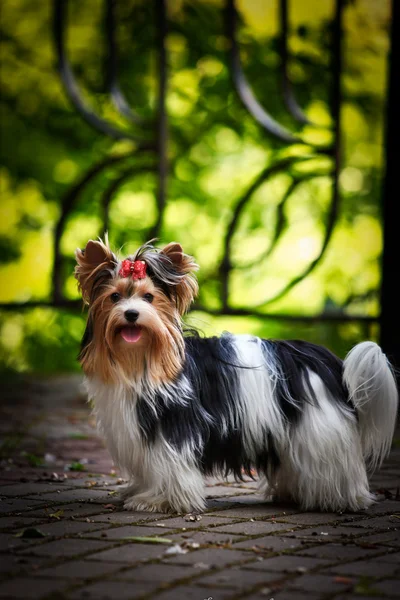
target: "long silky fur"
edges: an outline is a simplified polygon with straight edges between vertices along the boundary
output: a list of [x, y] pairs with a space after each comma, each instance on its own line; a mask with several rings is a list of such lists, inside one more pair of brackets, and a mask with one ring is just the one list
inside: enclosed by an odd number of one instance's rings
[[[325, 348], [302, 341], [263, 340], [253, 336], [225, 334], [221, 337], [203, 338], [197, 335], [184, 336], [180, 317], [197, 294], [197, 284], [192, 272], [198, 267], [192, 258], [184, 254], [179, 244], [173, 242], [160, 251], [147, 243], [130, 259], [146, 261], [148, 277], [138, 282], [118, 277], [119, 262], [102, 247], [90, 246], [89, 256], [94, 274], [88, 273], [84, 264], [86, 252], [78, 256], [82, 291], [90, 289], [89, 314], [80, 357], [85, 374], [89, 397], [93, 399], [97, 421], [115, 461], [131, 481], [124, 494], [126, 509], [186, 512], [203, 509], [205, 505], [203, 477], [209, 474], [233, 475], [239, 479], [258, 470], [265, 498], [272, 496], [296, 502], [304, 509], [338, 510], [367, 508], [374, 500], [368, 489], [367, 466], [376, 466], [389, 451], [398, 400], [397, 392], [391, 368], [378, 346], [371, 342], [358, 345], [343, 362]], [[118, 333], [128, 309], [135, 309], [144, 334], [139, 343], [128, 346], [123, 344]], [[109, 298], [117, 291], [121, 299], [114, 305]], [[151, 305], [145, 301], [146, 292], [155, 296]]]

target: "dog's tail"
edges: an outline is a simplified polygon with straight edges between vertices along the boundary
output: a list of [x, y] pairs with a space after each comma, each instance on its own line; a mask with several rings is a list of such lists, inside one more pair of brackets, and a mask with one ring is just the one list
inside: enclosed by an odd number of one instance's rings
[[398, 402], [398, 392], [392, 367], [379, 346], [373, 342], [362, 342], [354, 347], [345, 358], [343, 378], [349, 390], [349, 396], [358, 412], [360, 433], [363, 453], [368, 469], [372, 471], [378, 467], [389, 453], [396, 423]]

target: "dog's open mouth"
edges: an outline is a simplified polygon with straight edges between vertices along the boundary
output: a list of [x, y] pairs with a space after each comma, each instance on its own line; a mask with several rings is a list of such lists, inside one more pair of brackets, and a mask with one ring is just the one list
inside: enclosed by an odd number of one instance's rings
[[140, 326], [125, 326], [120, 329], [120, 334], [124, 340], [125, 341], [130, 344], [138, 342], [140, 339], [142, 334], [142, 330]]

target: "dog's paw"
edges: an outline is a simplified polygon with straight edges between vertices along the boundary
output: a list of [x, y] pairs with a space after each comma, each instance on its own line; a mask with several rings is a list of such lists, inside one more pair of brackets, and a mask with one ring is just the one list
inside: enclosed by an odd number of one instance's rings
[[131, 511], [159, 512], [162, 513], [171, 513], [175, 512], [170, 505], [168, 501], [164, 500], [153, 502], [144, 501], [138, 498], [134, 497], [126, 500], [125, 501], [123, 506], [124, 510]]

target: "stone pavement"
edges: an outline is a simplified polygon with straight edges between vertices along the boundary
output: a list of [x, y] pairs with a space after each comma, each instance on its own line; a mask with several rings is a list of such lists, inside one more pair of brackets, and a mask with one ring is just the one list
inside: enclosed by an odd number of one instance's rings
[[76, 377], [59, 378], [10, 384], [0, 412], [0, 598], [81, 599], [233, 600], [244, 598], [250, 600], [342, 600], [391, 599], [400, 598], [400, 442], [398, 432], [391, 456], [370, 483], [379, 501], [366, 512], [338, 514], [300, 512], [297, 507], [262, 502], [253, 480], [240, 483], [208, 480], [208, 509], [202, 516], [122, 512], [117, 495], [123, 483], [98, 437]]

